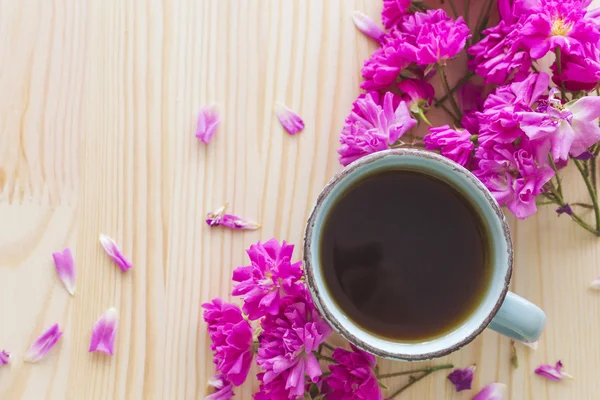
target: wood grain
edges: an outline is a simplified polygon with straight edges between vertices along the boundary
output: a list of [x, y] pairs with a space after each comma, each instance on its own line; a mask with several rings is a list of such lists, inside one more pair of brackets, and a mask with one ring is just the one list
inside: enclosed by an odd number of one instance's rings
[[[246, 262], [244, 250], [255, 241], [276, 237], [300, 245], [307, 215], [321, 188], [340, 167], [335, 152], [343, 120], [359, 91], [360, 67], [375, 45], [356, 32], [350, 14], [357, 9], [377, 18], [381, 1], [173, 0], [0, 0], [0, 347], [14, 352], [14, 364], [0, 369], [0, 399], [202, 399], [207, 392], [207, 380], [214, 372], [200, 306], [202, 302], [231, 292], [231, 269]], [[600, 296], [587, 289], [588, 282], [600, 274], [600, 242], [549, 208], [530, 219], [511, 223], [517, 254], [512, 290], [545, 308], [549, 323], [537, 352], [517, 347], [521, 366], [515, 370], [510, 365], [510, 341], [488, 331], [469, 346], [439, 362], [452, 361], [457, 367], [477, 363], [476, 389], [494, 380], [509, 384], [510, 399], [596, 399], [600, 354]], [[112, 304], [118, 308], [121, 320], [115, 357], [87, 353], [93, 322]], [[256, 233], [209, 229], [203, 222], [205, 213], [229, 201], [234, 212], [261, 222], [264, 228]], [[440, 372], [402, 394], [403, 399], [471, 399], [473, 392], [456, 394]], [[50, 253], [68, 246], [73, 249], [78, 269], [77, 294], [71, 299], [56, 277]], [[22, 364], [22, 356], [32, 341], [55, 321], [66, 333], [44, 361], [34, 365]], [[214, 102], [224, 118], [211, 145], [199, 144], [192, 133], [198, 107]], [[306, 130], [293, 138], [285, 134], [273, 115], [274, 102], [281, 101], [300, 112], [306, 122]], [[134, 268], [123, 275], [99, 248], [98, 234], [112, 235], [134, 261]], [[537, 378], [532, 371], [538, 364], [562, 359], [575, 381], [557, 384]], [[249, 400], [257, 384], [252, 380], [236, 391], [236, 398]], [[571, 197], [582, 197], [586, 189], [575, 178], [567, 188]], [[384, 371], [408, 369], [411, 365], [382, 361]]]

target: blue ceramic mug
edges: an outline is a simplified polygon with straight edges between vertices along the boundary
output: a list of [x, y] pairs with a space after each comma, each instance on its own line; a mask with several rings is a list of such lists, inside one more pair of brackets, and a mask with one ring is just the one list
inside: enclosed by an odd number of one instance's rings
[[[330, 181], [321, 193], [307, 223], [304, 242], [304, 257], [307, 281], [314, 301], [323, 316], [338, 333], [357, 346], [380, 357], [410, 361], [428, 359], [444, 356], [469, 343], [487, 327], [518, 341], [531, 342], [538, 340], [544, 328], [546, 317], [540, 308], [508, 290], [512, 272], [513, 258], [513, 247], [509, 229], [501, 208], [484, 185], [465, 168], [437, 154], [417, 149], [394, 149], [380, 152], [361, 158], [345, 168]], [[350, 187], [365, 176], [391, 170], [404, 169], [424, 173], [446, 182], [462, 193], [471, 203], [480, 215], [486, 226], [491, 242], [492, 275], [488, 290], [472, 313], [464, 323], [441, 337], [419, 343], [390, 341], [374, 335], [362, 328], [345, 315], [328, 292], [319, 255], [320, 238], [326, 217], [338, 198]]]

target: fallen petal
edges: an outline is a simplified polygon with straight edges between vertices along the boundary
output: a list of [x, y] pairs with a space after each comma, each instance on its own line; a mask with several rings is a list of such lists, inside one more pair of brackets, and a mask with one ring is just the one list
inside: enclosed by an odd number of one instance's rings
[[524, 345], [535, 351], [538, 348], [539, 344], [539, 339], [538, 341], [532, 342], [531, 343], [525, 342], [520, 342]]
[[507, 392], [507, 386], [502, 383], [490, 383], [479, 392], [472, 400], [503, 400]]
[[11, 353], [7, 351], [3, 350], [1, 351], [0, 352], [0, 365], [5, 365], [9, 363], [10, 361]]
[[566, 378], [572, 378], [572, 376], [562, 371], [563, 363], [559, 360], [554, 367], [550, 365], [546, 364], [540, 365], [535, 371], [536, 374], [551, 380], [556, 381], [561, 381]]
[[276, 114], [280, 122], [289, 134], [295, 134], [300, 131], [304, 129], [304, 123], [302, 119], [293, 111], [289, 108], [281, 103], [277, 102], [275, 105]]
[[471, 389], [474, 373], [477, 366], [473, 365], [463, 369], [458, 368], [448, 375], [447, 378], [455, 387], [456, 391], [458, 392]]
[[355, 11], [352, 16], [355, 25], [362, 33], [371, 38], [381, 43], [383, 37], [385, 33], [372, 19], [363, 13]]
[[207, 213], [206, 222], [209, 226], [217, 226], [221, 223], [220, 222], [223, 217], [228, 206], [228, 202], [221, 207], [214, 211]]
[[42, 359], [47, 354], [60, 338], [63, 333], [61, 332], [58, 324], [54, 324], [48, 329], [37, 339], [34, 342], [26, 353], [24, 357], [24, 362], [34, 363]]
[[69, 293], [73, 296], [75, 294], [76, 286], [76, 273], [74, 264], [74, 260], [71, 252], [69, 248], [65, 248], [62, 252], [54, 252], [52, 255], [54, 259], [55, 264], [57, 273], [60, 279]]
[[200, 109], [198, 116], [196, 132], [196, 137], [201, 140], [205, 143], [208, 144], [215, 132], [220, 120], [217, 110], [213, 107], [205, 106]]
[[207, 216], [206, 222], [210, 227], [218, 226], [222, 226], [233, 229], [252, 230], [258, 229], [262, 226], [257, 223], [241, 217], [235, 215], [229, 214], [225, 214], [225, 211], [228, 205], [229, 204], [225, 204], [225, 205], [214, 211], [208, 213]]
[[94, 325], [92, 332], [92, 336], [89, 351], [90, 352], [100, 351], [110, 355], [114, 355], [114, 344], [118, 322], [118, 317], [117, 310], [113, 307], [111, 307], [98, 319]]
[[124, 255], [113, 239], [101, 233], [99, 241], [107, 253], [120, 268], [124, 272], [133, 267], [131, 263]]

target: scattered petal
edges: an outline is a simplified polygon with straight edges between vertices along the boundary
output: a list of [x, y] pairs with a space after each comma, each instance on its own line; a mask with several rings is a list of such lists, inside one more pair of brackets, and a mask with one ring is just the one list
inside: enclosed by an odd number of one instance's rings
[[572, 209], [570, 205], [568, 204], [563, 205], [565, 206], [561, 206], [556, 209], [557, 214], [561, 215], [562, 214], [566, 214], [570, 216], [572, 215]]
[[110, 355], [114, 355], [114, 344], [118, 322], [118, 317], [117, 310], [113, 307], [111, 307], [98, 319], [94, 325], [92, 332], [92, 336], [90, 345], [89, 352], [99, 351]]
[[5, 365], [9, 363], [10, 361], [11, 353], [5, 350], [1, 350], [3, 351], [0, 351], [0, 365]]
[[590, 283], [590, 287], [595, 290], [600, 290], [600, 277], [598, 278], [597, 278]]
[[218, 113], [214, 107], [205, 106], [200, 109], [198, 117], [196, 132], [196, 137], [206, 144], [208, 144], [213, 136], [218, 125], [220, 121]]
[[24, 357], [24, 362], [34, 363], [42, 359], [47, 354], [60, 338], [64, 332], [60, 332], [59, 324], [54, 324], [48, 329], [37, 339], [34, 342], [26, 353]]
[[538, 348], [539, 344], [539, 339], [538, 341], [532, 342], [520, 342], [524, 345], [535, 351]]
[[241, 217], [234, 215], [225, 213], [228, 203], [216, 210], [211, 212], [210, 211], [207, 215], [206, 223], [211, 227], [218, 226], [222, 226], [227, 227], [232, 229], [253, 230], [258, 229], [262, 226], [257, 223]]
[[280, 122], [287, 132], [292, 135], [304, 129], [304, 122], [296, 113], [286, 106], [279, 102], [278, 101], [275, 105], [276, 114]]
[[503, 400], [507, 392], [507, 386], [502, 383], [490, 383], [479, 392], [472, 400]]
[[385, 36], [385, 32], [369, 17], [365, 14], [358, 11], [354, 11], [353, 16], [353, 20], [355, 25], [362, 33], [371, 38], [379, 42], [381, 42], [384, 36]]
[[116, 243], [113, 239], [101, 233], [100, 238], [100, 242], [103, 247], [107, 253], [120, 268], [124, 272], [133, 267], [132, 266], [131, 262], [125, 257], [120, 249]]
[[60, 252], [55, 252], [51, 255], [53, 256], [57, 272], [60, 279], [69, 293], [73, 296], [75, 294], [76, 286], [76, 273], [74, 264], [74, 260], [71, 252], [69, 248], [67, 248]]
[[455, 387], [456, 391], [459, 392], [465, 390], [470, 390], [472, 383], [476, 367], [477, 366], [473, 365], [463, 369], [458, 368], [448, 375], [447, 378]]
[[559, 360], [554, 367], [550, 365], [544, 364], [540, 365], [535, 371], [536, 374], [551, 380], [556, 381], [560, 381], [564, 379], [564, 378], [568, 378], [572, 379], [572, 376], [562, 371], [563, 363]]
[[574, 158], [582, 161], [586, 161], [591, 159], [595, 157], [593, 153], [588, 150], [586, 150], [580, 154], [574, 157]]
[[212, 386], [215, 390], [215, 392], [205, 397], [205, 400], [227, 400], [231, 399], [234, 395], [232, 388], [232, 383], [227, 380], [224, 374], [219, 374], [208, 380], [209, 386]]

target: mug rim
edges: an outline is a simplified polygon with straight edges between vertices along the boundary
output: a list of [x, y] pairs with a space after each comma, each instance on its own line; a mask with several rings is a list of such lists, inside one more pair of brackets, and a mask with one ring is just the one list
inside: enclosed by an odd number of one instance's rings
[[[488, 326], [499, 310], [503, 303], [508, 292], [513, 267], [514, 253], [510, 231], [509, 227], [502, 209], [489, 191], [480, 180], [464, 167], [436, 153], [419, 149], [389, 149], [367, 155], [353, 162], [337, 173], [325, 186], [319, 194], [313, 207], [306, 225], [303, 246], [303, 252], [304, 268], [307, 281], [307, 285], [314, 303], [323, 317], [333, 328], [337, 332], [348, 341], [365, 351], [378, 356], [394, 360], [417, 361], [442, 357], [460, 349], [474, 340]], [[323, 205], [324, 201], [339, 183], [360, 167], [388, 157], [397, 157], [410, 156], [423, 157], [438, 163], [442, 163], [471, 182], [485, 198], [500, 222], [506, 243], [507, 255], [507, 268], [502, 290], [491, 311], [479, 325], [469, 335], [441, 350], [416, 354], [393, 353], [371, 345], [352, 334], [333, 314], [324, 304], [321, 299], [322, 295], [316, 283], [317, 279], [312, 261], [313, 252], [312, 247], [313, 232], [316, 218]], [[416, 344], [425, 343], [425, 341]]]

